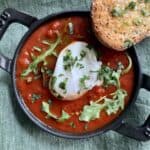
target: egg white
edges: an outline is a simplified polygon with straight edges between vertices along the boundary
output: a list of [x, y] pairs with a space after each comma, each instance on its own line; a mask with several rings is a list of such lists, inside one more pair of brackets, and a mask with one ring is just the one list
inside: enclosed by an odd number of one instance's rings
[[[92, 89], [93, 87], [97, 85], [101, 85], [102, 82], [97, 79], [97, 73], [93, 73], [90, 71], [96, 71], [101, 69], [101, 61], [98, 61], [96, 55], [96, 54], [93, 48], [88, 48], [88, 43], [80, 41], [75, 41], [70, 44], [61, 51], [57, 59], [56, 65], [54, 70], [53, 77], [56, 77], [56, 79], [55, 83], [52, 88], [51, 82], [52, 80], [49, 81], [49, 88], [51, 92], [52, 92], [54, 96], [61, 97], [62, 100], [74, 100], [79, 98], [88, 91]], [[68, 49], [71, 53], [73, 58], [77, 58], [77, 60], [73, 66], [72, 65], [71, 70], [65, 70], [64, 65], [64, 56], [66, 56]], [[86, 88], [81, 87], [81, 78], [85, 78], [83, 77], [85, 76], [89, 78], [84, 81]], [[60, 88], [60, 83], [66, 81], [65, 90]], [[82, 52], [83, 51], [87, 54], [81, 59], [80, 60], [80, 55]], [[81, 68], [79, 67], [77, 67], [77, 63], [79, 63], [83, 66], [85, 66]]]

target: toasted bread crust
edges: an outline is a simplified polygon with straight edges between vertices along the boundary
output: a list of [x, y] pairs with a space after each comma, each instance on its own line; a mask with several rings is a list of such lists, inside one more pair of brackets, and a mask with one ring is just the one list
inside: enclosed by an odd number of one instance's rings
[[[119, 51], [125, 50], [127, 48], [125, 45], [125, 41], [128, 40], [132, 41], [133, 45], [139, 42], [150, 35], [150, 16], [144, 16], [141, 14], [141, 10], [146, 7], [150, 12], [150, 3], [145, 4], [144, 1], [142, 3], [138, 3], [138, 0], [133, 0], [135, 1], [137, 5], [134, 10], [128, 10], [123, 16], [119, 17], [112, 16], [112, 11], [115, 6], [120, 7], [123, 9], [132, 1], [130, 0], [125, 0], [127, 1], [121, 0], [93, 0], [92, 4], [91, 13], [93, 28], [96, 35], [99, 41], [103, 43], [105, 45], [111, 48], [115, 49]], [[139, 25], [135, 24], [134, 21], [137, 18], [141, 20], [141, 24]]]

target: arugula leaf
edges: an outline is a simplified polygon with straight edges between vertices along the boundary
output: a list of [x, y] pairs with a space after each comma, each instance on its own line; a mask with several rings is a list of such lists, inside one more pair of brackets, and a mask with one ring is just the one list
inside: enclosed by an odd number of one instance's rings
[[52, 118], [59, 122], [64, 122], [64, 121], [69, 119], [70, 117], [70, 115], [63, 110], [62, 111], [62, 115], [59, 117], [58, 117], [51, 112], [50, 109], [51, 101], [49, 102], [50, 101], [47, 102], [43, 101], [42, 103], [41, 110], [47, 114], [46, 118]]
[[90, 105], [85, 105], [83, 108], [83, 110], [80, 116], [79, 115], [79, 120], [82, 121], [88, 122], [92, 120], [94, 120], [100, 117], [99, 116], [99, 115], [103, 107], [103, 105], [95, 103], [96, 102], [90, 102]]
[[44, 101], [42, 103], [41, 110], [46, 113], [48, 118], [50, 117], [54, 119], [57, 119], [57, 116], [51, 113], [50, 110], [50, 104]]
[[119, 89], [115, 92], [115, 93], [113, 97], [113, 100], [108, 98], [104, 98], [105, 102], [105, 109], [108, 115], [115, 114], [116, 114], [119, 109], [121, 108], [122, 111], [124, 108], [124, 104], [125, 106], [124, 101], [125, 97], [127, 96], [127, 92], [125, 90]]
[[[100, 118], [100, 114], [102, 110], [105, 110], [108, 115], [115, 114], [117, 113], [119, 109], [123, 110], [124, 108], [124, 102], [126, 95], [127, 97], [127, 93], [126, 91], [122, 89], [118, 89], [115, 93], [109, 94], [114, 96], [112, 98], [112, 99], [104, 97], [105, 98], [95, 101], [97, 102], [90, 102], [90, 105], [85, 105], [83, 108], [83, 112], [82, 110], [80, 117], [79, 115], [79, 120], [82, 121], [88, 122], [92, 120], [94, 120], [98, 118]], [[105, 101], [101, 104], [98, 103], [100, 102], [98, 101], [103, 100]]]
[[30, 73], [34, 71], [37, 67], [37, 66], [40, 62], [44, 62], [46, 57], [52, 55], [55, 49], [61, 41], [61, 39], [59, 35], [57, 33], [57, 37], [58, 36], [56, 41], [52, 44], [50, 46], [47, 51], [46, 51], [40, 55], [35, 58], [33, 62], [29, 64], [28, 68], [22, 72], [21, 76], [23, 76], [23, 77], [28, 75]]
[[63, 110], [62, 109], [62, 113], [61, 117], [60, 117], [56, 120], [59, 122], [64, 122], [64, 121], [69, 119], [70, 117], [70, 115]]

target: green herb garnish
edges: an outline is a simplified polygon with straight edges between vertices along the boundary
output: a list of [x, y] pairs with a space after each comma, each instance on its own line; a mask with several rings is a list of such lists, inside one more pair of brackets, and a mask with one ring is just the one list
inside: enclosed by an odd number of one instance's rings
[[64, 121], [69, 119], [70, 117], [70, 115], [63, 110], [62, 111], [62, 115], [59, 117], [58, 117], [52, 113], [50, 109], [51, 103], [48, 103], [44, 101], [42, 103], [41, 110], [47, 114], [46, 118], [52, 118], [59, 122], [64, 122]]
[[68, 71], [71, 71], [71, 69], [74, 65], [77, 60], [77, 57], [75, 58], [74, 59], [70, 50], [67, 50], [66, 55], [63, 57], [64, 69]]
[[118, 7], [114, 7], [111, 12], [112, 16], [115, 17], [122, 17], [124, 13], [124, 10], [122, 8]]
[[84, 68], [84, 65], [79, 63], [77, 63], [76, 66], [77, 67], [80, 69]]
[[150, 0], [144, 0], [145, 3], [150, 3]]
[[143, 8], [141, 11], [141, 14], [145, 17], [150, 16], [150, 12], [147, 10]]
[[72, 128], [76, 128], [76, 126], [74, 122], [70, 122], [69, 124]]
[[66, 91], [66, 86], [68, 78], [65, 79], [65, 80], [59, 83], [59, 88], [61, 88], [61, 89]]
[[48, 76], [52, 76], [53, 72], [53, 70], [51, 69], [47, 69], [49, 70], [45, 70], [47, 71], [45, 72]]
[[61, 117], [60, 117], [56, 120], [59, 122], [64, 122], [64, 121], [69, 119], [70, 117], [70, 115], [63, 110], [62, 109], [62, 113]]
[[136, 5], [136, 2], [132, 1], [131, 1], [126, 8], [126, 10], [129, 9], [127, 10], [131, 10], [135, 9]]
[[52, 44], [50, 46], [47, 51], [46, 51], [40, 55], [38, 56], [37, 57], [32, 63], [30, 63], [27, 69], [23, 71], [24, 72], [20, 75], [22, 76], [26, 76], [30, 73], [34, 71], [36, 69], [37, 69], [38, 64], [45, 61], [46, 57], [52, 55], [55, 49], [61, 41], [61, 39], [59, 35], [56, 36], [58, 36], [56, 41]]
[[133, 24], [137, 26], [141, 25], [142, 24], [142, 20], [140, 18], [136, 18], [133, 20]]
[[86, 53], [83, 49], [80, 54], [80, 60], [82, 60], [86, 55]]
[[82, 77], [81, 76], [79, 83], [81, 88], [86, 89], [87, 89], [86, 84], [85, 85], [86, 80], [89, 80], [90, 79], [89, 76], [85, 75]]
[[41, 98], [41, 95], [33, 93], [31, 97], [31, 99], [32, 103], [33, 103]]
[[124, 46], [125, 48], [129, 48], [130, 47], [134, 45], [132, 44], [134, 44], [132, 40], [128, 39], [127, 38], [124, 42]]
[[[127, 93], [126, 91], [122, 89], [118, 89], [117, 91], [111, 94], [109, 94], [113, 96], [112, 99], [104, 97], [101, 98], [95, 102], [90, 102], [90, 105], [85, 105], [83, 108], [83, 110], [80, 116], [79, 115], [79, 120], [81, 121], [88, 122], [92, 120], [94, 120], [100, 118], [100, 114], [102, 110], [105, 110], [108, 115], [115, 114], [117, 113], [119, 109], [123, 110], [124, 108], [124, 102], [126, 95], [127, 97]], [[104, 102], [100, 104], [98, 103], [101, 101], [103, 100]]]

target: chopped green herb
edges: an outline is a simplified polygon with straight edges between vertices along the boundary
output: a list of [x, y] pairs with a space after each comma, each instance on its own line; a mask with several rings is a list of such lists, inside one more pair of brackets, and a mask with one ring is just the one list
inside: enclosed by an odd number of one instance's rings
[[70, 35], [74, 34], [74, 26], [72, 22], [69, 22], [68, 25], [69, 33]]
[[31, 97], [31, 98], [32, 103], [36, 102], [35, 101], [40, 99], [41, 97], [41, 95], [33, 93]]
[[57, 95], [58, 100], [59, 99], [60, 99], [64, 98], [60, 95]]
[[70, 117], [70, 115], [63, 110], [62, 109], [62, 114], [60, 118], [57, 119], [58, 122], [63, 122], [69, 119]]
[[[127, 97], [127, 93], [126, 91], [122, 89], [118, 89], [118, 90], [115, 91], [117, 92], [110, 94], [113, 96], [112, 99], [104, 97], [102, 99], [98, 100], [95, 102], [90, 102], [90, 105], [85, 105], [83, 108], [83, 112], [82, 110], [80, 117], [79, 115], [79, 120], [82, 121], [88, 122], [92, 120], [94, 120], [100, 118], [100, 114], [102, 110], [105, 110], [108, 115], [115, 114], [117, 113], [119, 109], [123, 110], [124, 108], [124, 102], [126, 95]], [[103, 100], [105, 101], [101, 104], [99, 104], [99, 100], [100, 101]]]
[[36, 46], [34, 46], [33, 49], [39, 52], [43, 51], [42, 50], [42, 49]]
[[129, 9], [127, 10], [131, 10], [135, 9], [136, 5], [136, 2], [132, 1], [131, 1], [126, 8], [126, 10]]
[[89, 76], [85, 75], [82, 77], [81, 76], [79, 83], [81, 88], [86, 89], [87, 89], [85, 82], [85, 81], [90, 79]]
[[66, 86], [68, 78], [67, 80], [67, 77], [64, 81], [60, 82], [59, 87], [60, 88], [63, 90], [66, 90]]
[[76, 128], [76, 126], [74, 122], [70, 122], [69, 124], [72, 128]]
[[87, 47], [89, 49], [94, 49], [94, 48], [91, 44], [87, 44], [86, 48]]
[[134, 44], [132, 40], [128, 39], [127, 38], [124, 42], [124, 46], [125, 48], [129, 48], [130, 47], [134, 45], [132, 44]]
[[147, 10], [143, 8], [141, 11], [141, 14], [146, 17], [149, 16], [150, 16], [150, 12]]
[[103, 65], [101, 69], [98, 73], [98, 80], [99, 78], [102, 82], [103, 80], [103, 85], [106, 87], [110, 85], [114, 85], [118, 87], [120, 87], [120, 83], [119, 79], [121, 74], [120, 70], [118, 70], [116, 71], [107, 66], [105, 66]]
[[58, 117], [51, 112], [50, 107], [51, 106], [51, 102], [48, 102], [48, 103], [44, 101], [42, 103], [41, 110], [47, 114], [46, 118], [52, 118], [59, 122], [64, 122], [64, 121], [69, 119], [70, 117], [70, 115], [63, 110], [62, 109], [62, 113], [61, 117], [58, 118]]
[[64, 69], [68, 71], [71, 71], [71, 69], [74, 65], [77, 60], [77, 58], [73, 58], [72, 54], [70, 50], [67, 50], [66, 55], [63, 57]]
[[60, 77], [64, 76], [64, 74], [59, 74], [59, 78]]
[[124, 10], [122, 8], [118, 7], [114, 7], [111, 12], [112, 16], [115, 17], [122, 17], [124, 13]]
[[48, 76], [52, 76], [53, 72], [53, 70], [52, 69], [48, 69], [47, 71], [46, 69], [46, 73]]
[[137, 26], [141, 25], [142, 24], [142, 20], [140, 18], [136, 18], [133, 20], [133, 24]]
[[79, 120], [82, 121], [88, 122], [92, 120], [98, 119], [100, 115], [100, 113], [103, 107], [101, 104], [93, 103], [95, 102], [90, 102], [90, 105], [85, 105], [83, 108], [83, 110], [80, 116], [79, 115]]
[[145, 3], [150, 3], [150, 0], [144, 0]]
[[46, 57], [52, 55], [53, 52], [58, 45], [61, 41], [61, 39], [59, 35], [58, 36], [58, 37], [56, 41], [52, 44], [51, 45], [48, 49], [48, 50], [41, 54], [42, 55], [37, 56], [37, 57], [33, 62], [29, 64], [28, 68], [22, 72], [21, 76], [26, 76], [30, 73], [34, 71], [36, 68], [37, 70], [37, 67], [39, 63], [44, 61]]
[[79, 63], [77, 63], [76, 66], [77, 67], [80, 69], [84, 68], [84, 65]]
[[83, 49], [80, 54], [80, 60], [82, 60], [86, 55], [86, 53]]

